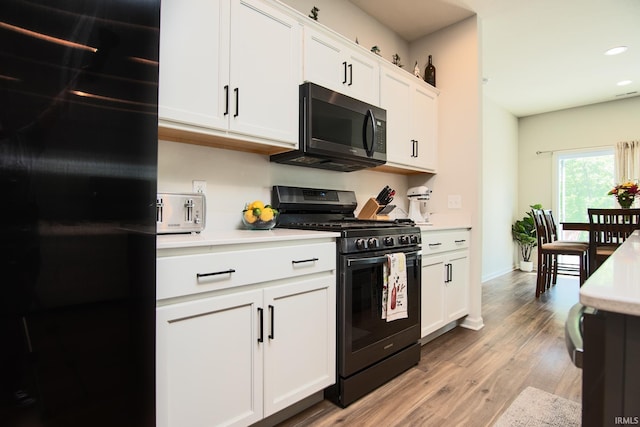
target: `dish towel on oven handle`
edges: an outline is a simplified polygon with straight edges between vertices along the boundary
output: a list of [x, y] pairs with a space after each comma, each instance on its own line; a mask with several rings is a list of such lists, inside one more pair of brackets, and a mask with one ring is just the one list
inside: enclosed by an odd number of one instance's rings
[[384, 278], [383, 283], [382, 308], [382, 318], [389, 322], [400, 319], [408, 318], [408, 310], [406, 266], [406, 258], [404, 253], [386, 254], [387, 260], [383, 269], [383, 274]]

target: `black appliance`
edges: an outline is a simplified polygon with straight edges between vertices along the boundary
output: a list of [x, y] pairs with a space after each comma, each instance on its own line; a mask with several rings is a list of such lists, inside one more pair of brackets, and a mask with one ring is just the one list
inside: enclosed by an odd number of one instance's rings
[[[414, 226], [412, 222], [358, 220], [353, 213], [357, 204], [354, 192], [346, 191], [275, 186], [273, 190], [272, 203], [280, 212], [278, 227], [334, 231], [339, 232], [340, 236], [337, 240], [337, 366], [336, 384], [325, 391], [325, 396], [340, 406], [345, 407], [419, 362], [420, 356], [420, 336], [421, 272], [420, 229]], [[387, 254], [403, 252], [406, 258], [408, 317], [388, 322], [381, 318], [384, 266], [387, 262]]]
[[638, 411], [640, 399], [640, 367], [638, 363], [640, 356], [640, 317], [598, 310], [578, 303], [571, 308], [565, 324], [565, 337], [568, 350], [574, 364], [582, 370], [582, 425], [586, 427], [595, 427], [626, 424], [638, 424], [640, 415]]
[[0, 343], [0, 423], [4, 426], [155, 426], [155, 274], [157, 169], [159, 0], [132, 1], [126, 0], [43, 0], [39, 1], [3, 0], [0, 9], [0, 214]]
[[299, 128], [299, 149], [271, 156], [271, 161], [287, 164], [347, 172], [378, 166], [386, 163], [386, 110], [308, 82], [300, 85]]

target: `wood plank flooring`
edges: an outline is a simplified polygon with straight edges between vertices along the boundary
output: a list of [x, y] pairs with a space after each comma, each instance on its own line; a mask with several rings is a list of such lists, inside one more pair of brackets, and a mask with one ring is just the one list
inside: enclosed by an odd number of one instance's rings
[[485, 326], [481, 331], [473, 331], [458, 327], [422, 347], [421, 360], [418, 365], [343, 410], [325, 400], [279, 425], [283, 427], [330, 426], [459, 426], [472, 427], [491, 426], [522, 390], [530, 385], [577, 402], [581, 402], [581, 371], [571, 363], [564, 341], [564, 323], [570, 307], [578, 301], [578, 279], [571, 277], [559, 277], [558, 284], [537, 299], [535, 297], [535, 274], [515, 271], [483, 284], [483, 315]]

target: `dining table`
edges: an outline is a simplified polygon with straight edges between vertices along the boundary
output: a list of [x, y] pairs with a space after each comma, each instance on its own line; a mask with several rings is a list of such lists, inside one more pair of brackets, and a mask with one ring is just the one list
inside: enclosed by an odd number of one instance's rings
[[562, 230], [569, 231], [589, 231], [591, 225], [587, 222], [560, 222], [560, 223]]

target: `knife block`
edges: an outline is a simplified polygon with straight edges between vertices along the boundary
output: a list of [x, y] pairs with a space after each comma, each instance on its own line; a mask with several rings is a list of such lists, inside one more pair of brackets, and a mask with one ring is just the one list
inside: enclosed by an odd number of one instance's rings
[[356, 217], [359, 219], [368, 220], [387, 220], [389, 219], [388, 215], [378, 215], [376, 214], [386, 206], [380, 205], [375, 198], [370, 198], [365, 204]]

